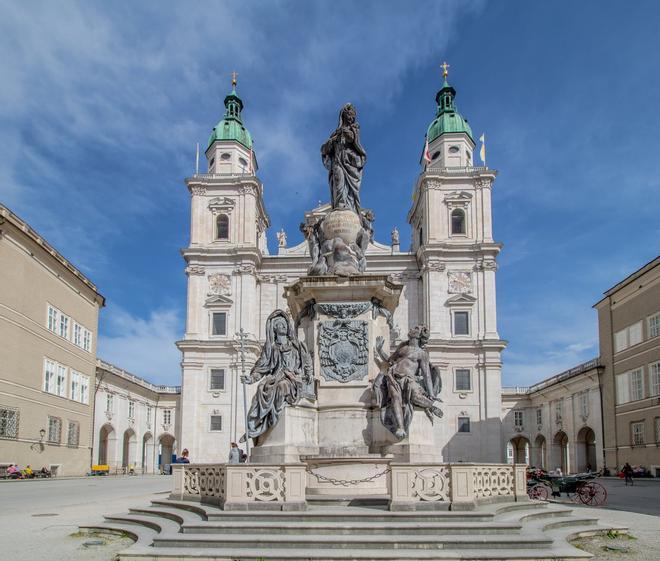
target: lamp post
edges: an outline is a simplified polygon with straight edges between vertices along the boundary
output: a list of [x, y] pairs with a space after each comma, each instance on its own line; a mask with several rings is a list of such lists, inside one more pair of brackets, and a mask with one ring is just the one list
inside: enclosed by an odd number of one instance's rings
[[[250, 450], [248, 430], [248, 420], [247, 397], [247, 383], [242, 378], [243, 391], [244, 420], [246, 443], [246, 457], [247, 455], [246, 463], [249, 463], [250, 455]], [[240, 342], [241, 364], [241, 378], [245, 377], [245, 339], [247, 338], [247, 334], [241, 326], [238, 336]]]

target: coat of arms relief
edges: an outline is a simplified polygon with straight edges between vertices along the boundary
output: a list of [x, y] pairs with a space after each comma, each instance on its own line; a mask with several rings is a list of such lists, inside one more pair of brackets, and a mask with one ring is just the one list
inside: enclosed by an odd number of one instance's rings
[[321, 369], [321, 373], [326, 380], [338, 381], [343, 383], [364, 378], [368, 372], [368, 322], [363, 320], [338, 319], [319, 322], [319, 354]]

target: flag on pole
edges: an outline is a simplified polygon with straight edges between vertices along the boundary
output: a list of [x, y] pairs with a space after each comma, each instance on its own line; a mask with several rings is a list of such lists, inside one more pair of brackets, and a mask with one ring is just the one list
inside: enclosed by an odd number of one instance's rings
[[428, 138], [426, 138], [425, 141], [425, 145], [424, 150], [423, 159], [426, 163], [425, 164], [425, 170], [427, 165], [431, 163], [431, 158], [429, 149]]
[[482, 161], [484, 166], [486, 166], [486, 158], [485, 137], [485, 133], [482, 133], [481, 137], [480, 138], [481, 143], [480, 154], [480, 158]]

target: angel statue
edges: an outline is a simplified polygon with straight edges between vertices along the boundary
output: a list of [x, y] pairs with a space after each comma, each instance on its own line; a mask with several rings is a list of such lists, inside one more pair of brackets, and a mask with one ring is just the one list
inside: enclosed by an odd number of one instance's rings
[[432, 423], [434, 416], [441, 418], [444, 413], [434, 405], [434, 401], [440, 401], [438, 396], [441, 390], [441, 380], [439, 371], [431, 365], [428, 353], [424, 348], [428, 340], [428, 329], [424, 326], [418, 326], [410, 329], [407, 341], [403, 341], [389, 357], [383, 351], [383, 337], [377, 337], [376, 351], [387, 366], [386, 370], [380, 372], [374, 381], [373, 386], [376, 402], [380, 409], [382, 423], [399, 441], [407, 436], [415, 406], [423, 408]]
[[329, 182], [331, 193], [332, 208], [352, 210], [359, 214], [360, 210], [360, 198], [359, 193], [363, 170], [366, 160], [366, 153], [359, 140], [359, 127], [354, 106], [348, 102], [340, 111], [338, 127], [321, 147], [321, 153], [323, 164], [329, 172]]
[[[311, 357], [304, 343], [299, 341], [291, 321], [283, 310], [275, 310], [266, 321], [266, 340], [260, 356], [249, 375], [241, 376], [241, 382], [249, 384], [259, 382], [248, 413], [248, 423], [247, 436], [255, 439], [277, 424], [280, 415], [286, 405], [295, 405], [303, 395], [306, 387], [313, 383], [313, 370]], [[245, 442], [246, 437], [245, 433], [239, 441]]]

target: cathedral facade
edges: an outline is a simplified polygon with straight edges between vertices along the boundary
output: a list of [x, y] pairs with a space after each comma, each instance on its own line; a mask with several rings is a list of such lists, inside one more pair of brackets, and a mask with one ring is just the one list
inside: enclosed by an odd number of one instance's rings
[[[404, 288], [394, 314], [390, 337], [392, 348], [407, 337], [408, 331], [419, 324], [427, 326], [430, 335], [426, 348], [442, 379], [441, 405], [445, 416], [434, 423], [435, 440], [444, 461], [502, 462], [506, 456], [501, 443], [501, 353], [506, 344], [498, 334], [496, 304], [496, 258], [502, 246], [493, 240], [491, 198], [496, 171], [474, 165], [475, 140], [469, 124], [455, 108], [455, 89], [445, 80], [436, 97], [436, 113], [427, 131], [422, 171], [414, 181], [413, 201], [407, 216], [413, 242], [408, 251], [400, 251], [399, 232], [393, 231], [389, 245], [372, 240], [367, 249], [368, 275], [386, 275]], [[255, 387], [242, 385], [240, 375], [249, 371], [259, 354], [265, 336], [264, 323], [275, 309], [287, 310], [285, 288], [307, 274], [311, 261], [307, 242], [288, 248], [284, 232], [278, 233], [279, 251], [274, 255], [268, 252], [266, 235], [270, 224], [251, 136], [243, 121], [243, 105], [234, 84], [226, 99], [224, 117], [213, 130], [206, 151], [208, 173], [198, 173], [185, 181], [191, 196], [191, 244], [183, 252], [188, 280], [186, 328], [184, 338], [177, 344], [183, 355], [179, 446], [187, 448], [195, 462], [226, 461], [231, 442], [238, 442], [244, 431], [245, 404], [250, 402]], [[305, 219], [324, 216], [330, 211], [329, 203], [307, 211]]]

